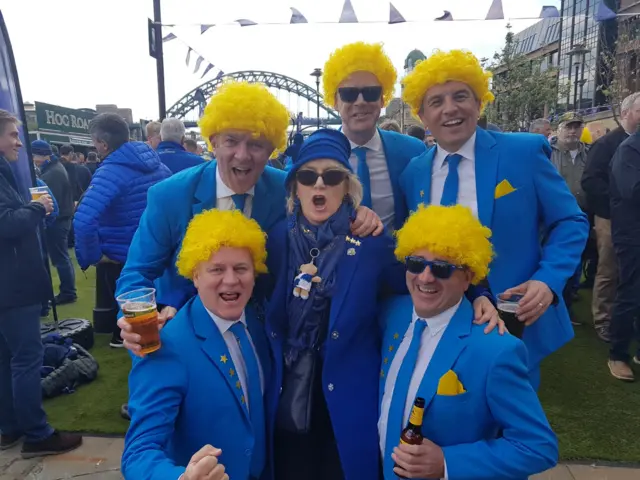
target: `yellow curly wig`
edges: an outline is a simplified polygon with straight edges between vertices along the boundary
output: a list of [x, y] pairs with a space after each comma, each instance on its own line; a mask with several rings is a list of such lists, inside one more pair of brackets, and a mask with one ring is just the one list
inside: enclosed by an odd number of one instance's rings
[[491, 230], [480, 223], [473, 215], [469, 208], [459, 205], [447, 207], [436, 205], [427, 206], [421, 205], [408, 219], [402, 228], [395, 233], [397, 240], [395, 254], [398, 259], [404, 263], [405, 258], [420, 250], [427, 250], [434, 255], [440, 256], [454, 263], [468, 267], [474, 274], [473, 283], [476, 284], [487, 276], [489, 271], [489, 265], [493, 257], [493, 249], [490, 240]]
[[403, 79], [403, 99], [411, 108], [413, 114], [417, 117], [421, 109], [426, 92], [433, 86], [443, 84], [449, 81], [458, 81], [469, 85], [481, 103], [481, 113], [486, 105], [494, 100], [494, 95], [490, 92], [489, 81], [492, 76], [490, 72], [484, 71], [478, 60], [471, 52], [460, 50], [454, 50], [447, 52], [436, 50], [432, 56], [417, 64], [414, 70]]
[[201, 133], [211, 150], [213, 150], [210, 141], [211, 137], [225, 130], [232, 129], [251, 131], [255, 136], [264, 136], [276, 150], [283, 151], [286, 147], [287, 138], [286, 134], [290, 119], [289, 112], [263, 84], [255, 83], [229, 81], [220, 86], [210, 100], [205, 109], [204, 114], [198, 123]]
[[196, 268], [199, 263], [208, 261], [213, 254], [223, 247], [246, 248], [250, 251], [253, 261], [256, 274], [267, 273], [266, 260], [266, 236], [255, 220], [246, 218], [239, 210], [224, 211], [212, 209], [203, 212], [193, 217], [188, 226], [176, 263], [179, 274], [186, 278], [191, 279]]
[[348, 77], [355, 72], [364, 71], [374, 74], [383, 88], [383, 101], [385, 107], [393, 97], [397, 74], [392, 62], [384, 51], [381, 43], [372, 44], [357, 42], [342, 47], [334, 51], [325, 64], [323, 75], [323, 94], [325, 103], [336, 108], [336, 95], [339, 85]]

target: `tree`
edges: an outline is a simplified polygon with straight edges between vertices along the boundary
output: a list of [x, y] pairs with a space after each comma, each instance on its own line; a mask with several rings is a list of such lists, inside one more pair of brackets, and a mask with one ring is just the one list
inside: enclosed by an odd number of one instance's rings
[[487, 107], [486, 113], [489, 122], [495, 123], [510, 131], [517, 131], [521, 129], [527, 129], [534, 119], [546, 116], [554, 112], [558, 97], [559, 91], [567, 87], [558, 83], [558, 69], [547, 64], [547, 58], [528, 59], [525, 55], [518, 53], [518, 43], [511, 29], [511, 25], [507, 25], [507, 33], [505, 39], [505, 44], [501, 51], [495, 53], [491, 62], [487, 59], [482, 59], [483, 65], [494, 74], [492, 81], [492, 90], [496, 98], [495, 102]]

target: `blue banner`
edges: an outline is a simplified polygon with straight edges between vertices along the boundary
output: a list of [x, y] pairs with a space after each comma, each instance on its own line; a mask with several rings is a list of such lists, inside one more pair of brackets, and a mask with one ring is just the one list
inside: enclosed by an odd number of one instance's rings
[[10, 163], [22, 194], [26, 200], [31, 198], [28, 189], [34, 185], [35, 176], [29, 153], [30, 149], [26, 127], [26, 121], [14, 57], [4, 19], [0, 10], [0, 108], [10, 112], [16, 116], [22, 123], [20, 130], [21, 141], [25, 147], [20, 150], [18, 161]]

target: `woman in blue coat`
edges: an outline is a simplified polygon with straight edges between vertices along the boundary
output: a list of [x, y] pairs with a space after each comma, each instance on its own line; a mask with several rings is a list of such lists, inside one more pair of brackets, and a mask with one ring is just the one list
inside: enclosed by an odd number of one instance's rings
[[269, 234], [267, 245], [269, 270], [275, 280], [274, 290], [267, 313], [266, 326], [275, 361], [267, 398], [267, 419], [274, 457], [275, 478], [279, 480], [376, 479], [380, 473], [377, 425], [381, 332], [376, 320], [379, 295], [385, 290], [406, 294], [404, 267], [394, 259], [394, 241], [387, 235], [363, 238], [350, 236], [350, 223], [362, 198], [362, 188], [349, 163], [350, 143], [343, 134], [334, 130], [318, 130], [306, 140], [288, 174], [285, 184], [289, 192], [287, 220], [277, 225]]

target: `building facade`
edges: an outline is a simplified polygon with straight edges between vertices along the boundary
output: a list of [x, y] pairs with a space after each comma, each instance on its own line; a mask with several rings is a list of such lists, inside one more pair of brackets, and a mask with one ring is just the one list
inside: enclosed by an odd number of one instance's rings
[[566, 92], [559, 95], [558, 106], [560, 111], [592, 109], [607, 105], [608, 101], [605, 93], [612, 80], [610, 71], [607, 67], [605, 57], [608, 51], [613, 51], [617, 37], [617, 19], [600, 21], [596, 18], [602, 3], [615, 13], [618, 9], [619, 0], [563, 0], [561, 11], [559, 66], [559, 81], [569, 86]]

